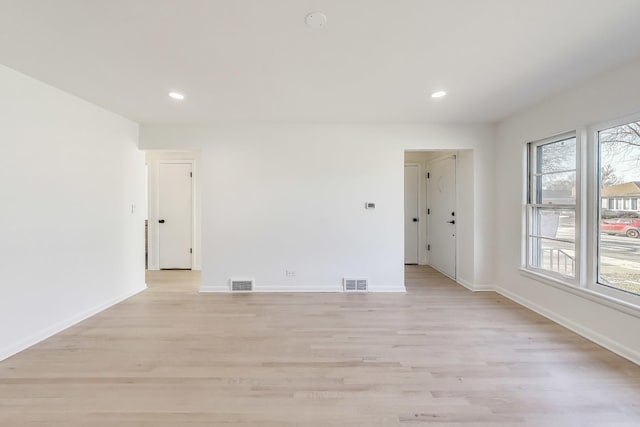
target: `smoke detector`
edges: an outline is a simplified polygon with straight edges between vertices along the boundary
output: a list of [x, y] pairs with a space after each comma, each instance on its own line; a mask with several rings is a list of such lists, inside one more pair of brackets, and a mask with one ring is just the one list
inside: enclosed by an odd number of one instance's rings
[[327, 19], [326, 15], [320, 12], [312, 12], [305, 16], [305, 22], [308, 27], [315, 30], [319, 30], [323, 29], [326, 25]]

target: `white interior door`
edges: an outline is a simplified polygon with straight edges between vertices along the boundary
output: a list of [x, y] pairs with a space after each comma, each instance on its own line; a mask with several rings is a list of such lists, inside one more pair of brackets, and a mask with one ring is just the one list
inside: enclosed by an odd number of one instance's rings
[[192, 264], [192, 163], [160, 163], [158, 175], [159, 263], [159, 269], [192, 269]]
[[418, 165], [405, 165], [404, 172], [404, 220], [405, 242], [405, 264], [418, 264], [419, 231], [419, 169]]
[[428, 259], [431, 266], [454, 280], [456, 276], [456, 188], [455, 177], [456, 173], [455, 156], [447, 158], [431, 162], [428, 167], [429, 177], [427, 181], [428, 232]]

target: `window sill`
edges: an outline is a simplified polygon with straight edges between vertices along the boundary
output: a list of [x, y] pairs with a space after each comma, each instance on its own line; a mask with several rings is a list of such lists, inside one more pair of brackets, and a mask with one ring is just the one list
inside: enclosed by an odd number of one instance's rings
[[519, 267], [521, 274], [528, 277], [545, 284], [594, 302], [614, 309], [621, 312], [635, 317], [640, 318], [640, 306], [603, 294], [593, 291], [589, 289], [579, 288], [574, 285], [567, 283], [555, 278], [529, 270], [523, 267]]

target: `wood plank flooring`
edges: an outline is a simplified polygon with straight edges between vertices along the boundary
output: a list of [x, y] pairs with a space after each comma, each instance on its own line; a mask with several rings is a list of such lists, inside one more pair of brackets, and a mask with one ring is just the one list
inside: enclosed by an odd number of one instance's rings
[[407, 267], [407, 294], [199, 294], [197, 272], [149, 272], [148, 290], [5, 361], [0, 364], [0, 425], [93, 426], [209, 426], [213, 425], [280, 426], [640, 426], [640, 367], [494, 293], [472, 293], [427, 267]]

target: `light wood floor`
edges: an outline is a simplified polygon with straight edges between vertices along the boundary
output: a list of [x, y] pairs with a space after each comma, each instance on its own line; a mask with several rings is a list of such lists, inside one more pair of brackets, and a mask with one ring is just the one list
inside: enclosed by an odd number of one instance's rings
[[150, 289], [1, 363], [0, 364], [0, 425], [105, 426], [219, 425], [272, 426], [458, 426], [640, 426], [640, 368], [494, 293], [472, 293], [426, 267], [408, 267], [407, 272], [408, 294], [259, 294], [229, 295], [197, 293], [197, 272], [156, 272], [148, 275]]

